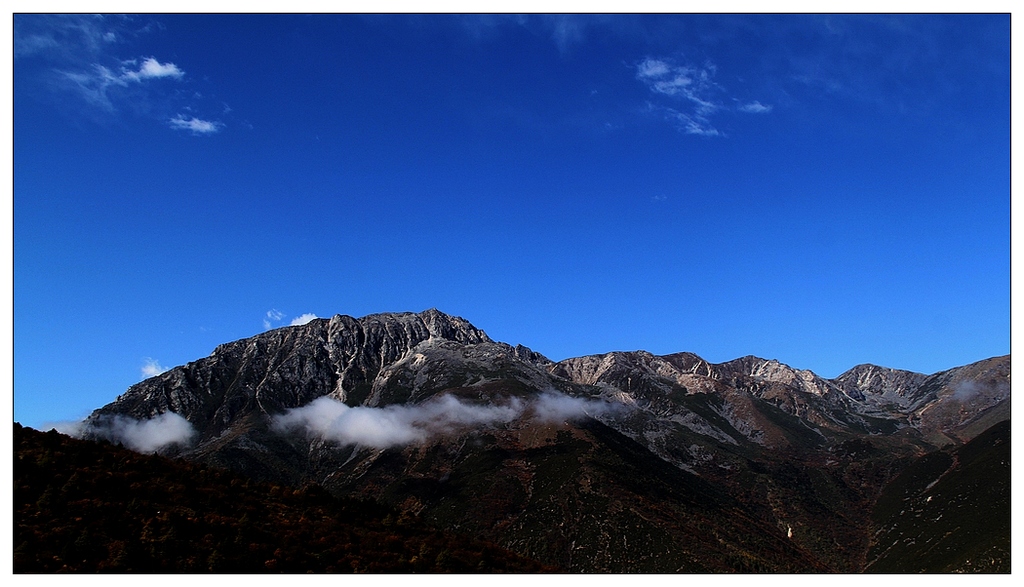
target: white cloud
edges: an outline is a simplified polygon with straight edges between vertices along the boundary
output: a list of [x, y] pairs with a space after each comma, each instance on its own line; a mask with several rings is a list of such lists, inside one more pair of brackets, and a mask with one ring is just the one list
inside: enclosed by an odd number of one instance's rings
[[291, 321], [290, 325], [294, 326], [306, 324], [313, 320], [318, 318], [318, 316], [312, 313], [305, 313], [295, 318]]
[[[285, 319], [285, 314], [277, 309], [272, 309], [267, 312], [263, 321], [264, 329], [267, 330], [277, 327], [277, 323]], [[289, 325], [294, 326], [306, 324], [319, 317], [315, 314], [311, 313], [305, 313], [294, 318], [290, 321]]]
[[692, 96], [695, 69], [680, 67], [672, 69], [662, 62], [654, 62], [642, 68], [638, 75], [642, 81], [646, 82], [652, 91], [668, 95], [682, 95], [686, 97]]
[[186, 119], [183, 115], [179, 115], [173, 118], [168, 121], [171, 128], [179, 130], [188, 130], [197, 135], [212, 134], [218, 132], [222, 128], [223, 124], [219, 122], [209, 121], [203, 120], [193, 117]]
[[[24, 14], [14, 19], [15, 59], [33, 56], [42, 66], [26, 66], [47, 91], [56, 93], [58, 107], [70, 114], [103, 123], [127, 115], [161, 122], [176, 130], [186, 130], [195, 135], [210, 135], [223, 129], [224, 123], [198, 116], [175, 114], [190, 111], [202, 102], [212, 102], [194, 91], [189, 78], [177, 63], [160, 61], [156, 56], [125, 57], [116, 53], [128, 46], [127, 41], [137, 42], [161, 25], [147, 16], [57, 15]], [[170, 88], [160, 80], [170, 80], [176, 87]]]
[[350, 407], [332, 398], [322, 397], [302, 407], [291, 410], [273, 420], [274, 429], [283, 432], [298, 430], [310, 435], [326, 438], [345, 445], [356, 444], [378, 448], [405, 445], [424, 441], [431, 435], [460, 428], [511, 421], [521, 412], [521, 403], [515, 398], [506, 406], [482, 406], [463, 403], [453, 396], [448, 395], [417, 405], [394, 405], [381, 408], [361, 407]]
[[138, 70], [133, 71], [125, 69], [121, 77], [127, 80], [138, 81], [154, 78], [172, 78], [179, 79], [184, 76], [184, 72], [179, 69], [176, 64], [170, 63], [161, 64], [156, 58], [151, 57], [144, 59]]
[[721, 91], [721, 87], [712, 80], [718, 69], [714, 64], [707, 63], [702, 66], [688, 64], [680, 65], [665, 59], [648, 58], [636, 65], [636, 78], [647, 86], [651, 92], [674, 99], [676, 104], [681, 100], [686, 107], [683, 111], [677, 107], [657, 106], [653, 108], [662, 111], [686, 133], [707, 136], [718, 136], [722, 134], [710, 123], [709, 116], [723, 107], [714, 99]]
[[[77, 93], [89, 104], [100, 107], [109, 112], [116, 111], [115, 102], [122, 104], [126, 99], [123, 95], [111, 93], [112, 89], [128, 87], [129, 83], [136, 84], [148, 79], [168, 77], [176, 79], [182, 78], [185, 74], [172, 63], [162, 64], [153, 58], [147, 58], [137, 71], [123, 69], [120, 74], [116, 74], [109, 68], [100, 64], [92, 64], [90, 68], [83, 71], [58, 71], [59, 79], [63, 80], [62, 86]], [[133, 99], [138, 100], [143, 98], [136, 94]]]
[[707, 124], [705, 121], [688, 117], [681, 115], [680, 118], [684, 132], [695, 135], [712, 137], [717, 136], [724, 136], [721, 132]]
[[641, 80], [661, 78], [669, 74], [670, 68], [668, 64], [662, 60], [652, 59], [646, 59], [637, 66], [637, 75]]
[[773, 107], [771, 105], [767, 105], [761, 104], [759, 101], [755, 101], [741, 106], [739, 108], [740, 111], [748, 113], [766, 113], [771, 111]]
[[608, 413], [619, 408], [603, 401], [575, 398], [558, 393], [545, 393], [527, 401], [514, 397], [501, 404], [476, 404], [464, 402], [451, 395], [438, 396], [420, 404], [406, 405], [394, 405], [378, 408], [360, 406], [350, 407], [330, 397], [321, 397], [306, 405], [275, 416], [272, 422], [273, 429], [279, 433], [300, 432], [309, 436], [323, 438], [345, 445], [358, 445], [381, 448], [420, 443], [438, 435], [462, 432], [481, 427], [508, 423], [522, 416], [544, 422], [556, 422]]
[[101, 417], [100, 419], [62, 426], [58, 431], [77, 437], [100, 437], [142, 453], [153, 453], [173, 445], [189, 445], [197, 433], [189, 421], [183, 417], [172, 412], [166, 412], [151, 419], [140, 420], [120, 415]]
[[665, 60], [648, 58], [637, 66], [637, 79], [645, 83], [652, 92], [673, 96], [681, 97], [692, 101], [705, 109], [713, 109], [718, 107], [711, 100], [711, 94], [719, 88], [712, 79], [718, 69], [712, 64], [708, 63], [702, 66], [686, 65], [676, 65]]
[[264, 329], [268, 330], [274, 327], [274, 323], [282, 320], [284, 316], [283, 313], [275, 309], [272, 309], [266, 312], [266, 316], [263, 321]]
[[603, 401], [578, 398], [559, 393], [548, 392], [540, 395], [528, 406], [532, 411], [532, 417], [537, 420], [545, 422], [561, 422], [587, 416], [594, 416], [603, 415], [621, 408], [620, 406]]
[[677, 126], [679, 130], [688, 134], [711, 137], [724, 135], [715, 128], [707, 117], [697, 112], [686, 113], [674, 108], [652, 105], [648, 105], [652, 111], [661, 112], [663, 116]]
[[148, 357], [144, 359], [144, 363], [141, 369], [142, 375], [147, 378], [162, 374], [168, 370], [160, 365], [157, 360]]
[[[651, 110], [660, 112], [686, 134], [712, 137], [725, 135], [715, 127], [711, 119], [718, 112], [733, 109], [746, 113], [766, 113], [772, 111], [772, 106], [755, 101], [738, 106], [727, 107], [725, 103], [734, 103], [720, 99], [725, 95], [725, 89], [714, 81], [718, 67], [709, 62], [702, 65], [680, 64], [668, 59], [648, 58], [636, 65], [636, 77], [654, 94], [661, 97], [661, 104], [651, 104]], [[665, 105], [667, 99], [671, 105]]]

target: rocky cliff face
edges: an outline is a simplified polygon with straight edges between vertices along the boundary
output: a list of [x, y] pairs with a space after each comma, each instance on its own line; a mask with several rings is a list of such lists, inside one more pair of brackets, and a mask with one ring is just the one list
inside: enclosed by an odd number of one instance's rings
[[[658, 356], [642, 351], [608, 353], [553, 362], [528, 348], [494, 341], [464, 319], [432, 311], [321, 319], [221, 345], [209, 356], [143, 381], [89, 418], [97, 431], [113, 418], [148, 419], [170, 411], [185, 418], [197, 434], [177, 451], [183, 456], [284, 483], [316, 482], [335, 492], [378, 498], [443, 526], [466, 528], [529, 556], [573, 570], [715, 570], [724, 556], [735, 570], [859, 570], [869, 546], [871, 505], [883, 485], [908, 462], [935, 448], [968, 441], [1009, 416], [1009, 357], [998, 357], [931, 376], [862, 364], [831, 380], [774, 361], [748, 356], [715, 365], [689, 352]], [[341, 427], [375, 426], [417, 439], [389, 444], [338, 434]], [[696, 556], [700, 541], [682, 540], [677, 534], [716, 531], [726, 547]], [[632, 548], [617, 552], [617, 527], [638, 527]], [[284, 414], [304, 423], [304, 433], [280, 425]], [[759, 532], [753, 542], [740, 537]]]
[[501, 361], [542, 365], [546, 359], [531, 351], [491, 341], [485, 333], [461, 318], [449, 316], [434, 309], [420, 313], [376, 314], [357, 319], [339, 314], [329, 319], [316, 319], [304, 325], [279, 328], [256, 336], [218, 346], [209, 357], [180, 366], [134, 385], [114, 402], [98, 410], [91, 418], [120, 414], [142, 419], [168, 411], [181, 415], [199, 429], [205, 439], [220, 434], [234, 422], [253, 413], [270, 415], [306, 404], [322, 396], [330, 396], [352, 405], [380, 405], [422, 399], [437, 390], [464, 383], [461, 378], [478, 369], [459, 367], [462, 362], [485, 371]]
[[771, 423], [749, 407], [752, 399], [760, 400], [800, 419], [820, 434], [843, 434], [851, 432], [890, 433], [907, 427], [917, 430], [937, 446], [950, 442], [968, 440], [983, 430], [969, 424], [977, 419], [991, 426], [1001, 416], [1008, 417], [1009, 379], [1009, 357], [999, 357], [932, 375], [867, 365], [856, 366], [833, 380], [822, 378], [810, 371], [795, 369], [779, 362], [749, 356], [713, 365], [690, 352], [657, 357], [641, 350], [567, 359], [549, 368], [553, 375], [578, 383], [600, 387], [606, 396], [658, 412], [672, 409], [663, 405], [669, 398], [708, 394], [729, 400], [713, 411], [731, 425], [726, 428], [688, 408], [677, 409], [672, 419], [703, 435], [738, 440], [737, 432], [746, 439], [763, 444], [771, 437], [782, 443], [785, 435], [770, 433]]

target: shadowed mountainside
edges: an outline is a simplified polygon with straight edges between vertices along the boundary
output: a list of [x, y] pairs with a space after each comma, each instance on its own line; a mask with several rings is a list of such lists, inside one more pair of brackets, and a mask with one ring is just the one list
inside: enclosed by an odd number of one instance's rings
[[315, 485], [299, 489], [257, 482], [234, 473], [153, 455], [142, 455], [110, 445], [76, 440], [54, 432], [43, 433], [14, 424], [14, 573], [179, 573], [430, 572], [537, 572], [554, 570], [485, 542], [437, 530], [372, 501], [336, 498]]

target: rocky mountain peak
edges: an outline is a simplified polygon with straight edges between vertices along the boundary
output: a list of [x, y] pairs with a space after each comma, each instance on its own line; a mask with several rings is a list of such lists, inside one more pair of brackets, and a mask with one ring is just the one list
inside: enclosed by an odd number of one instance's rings
[[330, 321], [349, 324], [353, 319], [364, 330], [380, 329], [394, 337], [406, 336], [410, 339], [440, 338], [468, 344], [475, 344], [493, 341], [482, 331], [463, 318], [446, 314], [434, 308], [418, 313], [381, 313], [368, 315], [357, 320], [347, 316], [337, 315]]
[[278, 328], [254, 336], [218, 346], [209, 357], [180, 366], [134, 385], [114, 402], [93, 414], [93, 419], [110, 414], [122, 414], [137, 418], [148, 418], [169, 411], [183, 416], [208, 435], [218, 434], [248, 414], [271, 414], [300, 406], [326, 394], [357, 405], [369, 397], [379, 397], [380, 375], [390, 366], [407, 357], [417, 345], [429, 341], [445, 341], [459, 345], [496, 344], [483, 332], [464, 319], [431, 309], [418, 313], [378, 313], [359, 318], [338, 314], [329, 319], [315, 319], [303, 325]]
[[898, 396], [905, 396], [908, 392], [917, 388], [928, 376], [910, 371], [882, 367], [871, 364], [861, 364], [850, 369], [839, 376], [834, 381], [852, 397], [866, 393], [883, 394], [890, 394]]

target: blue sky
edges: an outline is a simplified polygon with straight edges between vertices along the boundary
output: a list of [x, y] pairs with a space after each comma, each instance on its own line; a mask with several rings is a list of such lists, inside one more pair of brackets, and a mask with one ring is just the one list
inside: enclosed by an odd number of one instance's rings
[[216, 345], [314, 316], [437, 309], [466, 318], [497, 340], [524, 344], [554, 360], [615, 350], [690, 351], [716, 363], [752, 353], [831, 377], [864, 362], [929, 373], [1010, 352], [1010, 20], [1008, 15], [539, 16], [157, 15], [14, 17], [14, 418], [29, 426], [82, 418], [149, 374], [207, 356]]

